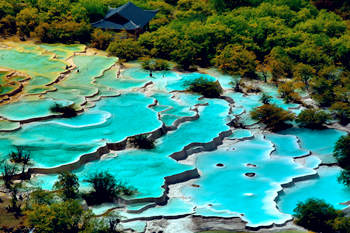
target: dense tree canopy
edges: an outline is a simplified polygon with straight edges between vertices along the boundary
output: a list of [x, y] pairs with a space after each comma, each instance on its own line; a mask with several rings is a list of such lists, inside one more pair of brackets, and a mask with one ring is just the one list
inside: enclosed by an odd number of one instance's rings
[[239, 75], [243, 77], [255, 77], [256, 63], [256, 57], [254, 53], [246, 50], [242, 46], [238, 45], [234, 46], [232, 45], [227, 45], [215, 59], [217, 67], [231, 74], [235, 75]]
[[337, 159], [338, 163], [342, 168], [350, 170], [350, 136], [348, 135], [344, 136], [342, 136], [337, 142], [335, 146], [333, 156]]
[[322, 232], [326, 233], [339, 232], [334, 230], [333, 225], [334, 223], [334, 227], [344, 229], [341, 225], [350, 220], [347, 218], [343, 218], [344, 214], [340, 211], [335, 210], [334, 207], [326, 203], [322, 200], [314, 199], [310, 199], [302, 203], [298, 203], [298, 204], [294, 211], [295, 212], [294, 216], [296, 217], [296, 223], [306, 228], [315, 232]]
[[65, 201], [67, 202], [55, 203], [48, 205], [37, 205], [33, 207], [33, 210], [28, 210], [28, 221], [31, 226], [34, 227], [36, 232], [43, 233], [55, 232], [60, 233], [68, 232], [73, 233], [81, 232], [86, 229], [90, 227], [89, 222], [92, 214], [84, 211], [80, 203], [76, 201]]
[[0, 33], [4, 35], [17, 34], [23, 39], [27, 37], [35, 37], [45, 42], [61, 42], [66, 43], [83, 42], [100, 49], [108, 49], [109, 54], [127, 61], [147, 56], [175, 61], [181, 69], [191, 69], [197, 66], [215, 66], [228, 73], [250, 78], [263, 76], [266, 82], [269, 76], [273, 82], [278, 83], [281, 95], [287, 102], [300, 102], [299, 90], [308, 91], [321, 107], [330, 107], [343, 124], [347, 123], [350, 117], [350, 71], [350, 32], [347, 21], [349, 17], [350, 5], [348, 1], [310, 0], [241, 0], [237, 1], [217, 0], [132, 0], [137, 6], [147, 9], [158, 9], [157, 17], [150, 22], [149, 31], [142, 34], [137, 38], [118, 34], [99, 30], [93, 30], [90, 23], [102, 18], [110, 7], [119, 7], [128, 0], [56, 0], [52, 1], [34, 0], [0, 0]]
[[348, 135], [340, 137], [335, 146], [334, 150], [333, 155], [337, 161], [339, 166], [344, 169], [341, 173], [338, 179], [339, 182], [345, 184], [346, 186], [350, 186], [350, 135]]

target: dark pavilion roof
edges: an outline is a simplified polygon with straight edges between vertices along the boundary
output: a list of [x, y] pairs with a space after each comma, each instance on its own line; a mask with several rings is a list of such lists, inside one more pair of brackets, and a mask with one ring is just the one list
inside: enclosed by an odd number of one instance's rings
[[143, 28], [147, 24], [148, 24], [150, 20], [154, 18], [158, 10], [144, 10], [138, 7], [132, 3], [128, 2], [122, 6], [115, 8], [110, 8], [104, 19], [101, 20], [92, 24], [94, 27], [99, 28], [117, 30], [133, 30]]

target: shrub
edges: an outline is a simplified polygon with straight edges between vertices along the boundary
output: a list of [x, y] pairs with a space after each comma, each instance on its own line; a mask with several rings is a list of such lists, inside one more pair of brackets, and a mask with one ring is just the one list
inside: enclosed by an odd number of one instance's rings
[[78, 178], [75, 174], [68, 172], [61, 172], [58, 177], [58, 181], [55, 182], [54, 187], [60, 191], [62, 193], [64, 201], [65, 200], [74, 199], [78, 197], [79, 195], [79, 185]]
[[30, 32], [34, 30], [34, 29], [38, 24], [39, 18], [38, 9], [29, 7], [31, 8], [25, 8], [23, 9], [17, 14], [16, 19], [17, 31], [20, 37], [29, 36], [30, 36]]
[[63, 106], [59, 104], [56, 103], [55, 105], [50, 108], [50, 111], [54, 113], [62, 113], [62, 116], [66, 118], [69, 118], [77, 116], [77, 112], [74, 108], [73, 106]]
[[306, 64], [300, 63], [296, 65], [293, 74], [296, 79], [296, 80], [301, 81], [305, 89], [309, 89], [309, 81], [312, 79], [316, 72], [314, 68], [311, 66]]
[[16, 165], [6, 163], [6, 161], [2, 161], [1, 174], [2, 178], [4, 182], [5, 187], [8, 189], [10, 189], [12, 184], [13, 184], [12, 179], [14, 175], [15, 175], [18, 169]]
[[170, 66], [169, 62], [165, 61], [167, 60], [159, 59], [155, 59], [154, 64], [154, 70], [159, 71], [165, 70], [166, 72], [166, 70], [170, 70]]
[[18, 194], [18, 184], [15, 184], [14, 186], [10, 188], [10, 192], [11, 198], [10, 204], [6, 207], [7, 211], [10, 212], [14, 213], [14, 216], [17, 218], [22, 215], [22, 213], [21, 204], [20, 204], [17, 196]]
[[115, 56], [126, 61], [134, 60], [141, 57], [145, 55], [145, 50], [139, 43], [139, 42], [133, 39], [129, 38], [130, 39], [119, 39], [112, 42], [110, 44], [107, 49], [107, 51], [111, 56]]
[[91, 36], [91, 46], [98, 49], [105, 50], [107, 49], [109, 45], [113, 38], [113, 34], [110, 32], [106, 32], [101, 29], [95, 29]]
[[309, 199], [304, 203], [300, 202], [294, 210], [297, 224], [315, 232], [325, 232], [329, 233], [334, 232], [332, 225], [332, 221], [338, 217], [342, 217], [345, 215], [341, 211], [337, 211], [330, 205], [321, 200], [315, 199]]
[[147, 135], [139, 135], [132, 137], [130, 140], [131, 144], [135, 146], [136, 148], [145, 149], [153, 149], [155, 146], [154, 141], [148, 138]]
[[93, 190], [89, 193], [83, 194], [83, 198], [86, 200], [89, 205], [96, 205], [101, 204], [107, 202], [112, 202], [116, 199], [121, 195], [129, 196], [135, 194], [136, 190], [126, 185], [120, 181], [117, 181], [110, 173], [106, 172], [101, 172], [95, 174], [85, 181], [92, 185]]
[[30, 193], [29, 204], [28, 208], [32, 209], [33, 205], [49, 205], [53, 203], [54, 203], [54, 194], [51, 192], [40, 189], [37, 189]]
[[4, 17], [0, 20], [0, 33], [4, 34], [5, 35], [11, 35], [16, 33], [16, 18], [14, 16], [8, 15]]
[[342, 170], [340, 176], [339, 174], [337, 181], [338, 179], [338, 182], [343, 184], [347, 186], [350, 186], [350, 170]]
[[301, 98], [299, 94], [296, 91], [295, 93], [295, 89], [292, 84], [288, 82], [289, 83], [283, 83], [279, 84], [278, 89], [278, 91], [281, 97], [287, 103], [293, 102], [298, 103], [302, 102], [301, 101]]
[[20, 146], [16, 147], [17, 151], [15, 151], [11, 152], [8, 156], [9, 156], [11, 162], [14, 163], [18, 164], [22, 164], [21, 180], [22, 179], [28, 179], [30, 178], [30, 174], [28, 172], [26, 175], [25, 171], [27, 166], [31, 164], [31, 154], [27, 151], [25, 151], [23, 147], [18, 147]]
[[339, 124], [345, 125], [349, 123], [350, 121], [350, 107], [349, 103], [339, 102], [335, 102], [337, 103], [332, 104], [331, 109], [335, 114], [338, 120], [339, 119]]
[[281, 108], [280, 108], [273, 104], [265, 104], [261, 106], [256, 108], [250, 113], [252, 118], [260, 123], [261, 123], [265, 124], [267, 128], [273, 131], [277, 131], [283, 129], [287, 127], [286, 121], [291, 121], [295, 118], [294, 114], [291, 113]]
[[170, 63], [165, 60], [161, 59], [157, 59], [143, 58], [141, 64], [142, 64], [142, 68], [146, 70], [153, 71], [165, 71], [170, 70]]
[[340, 167], [350, 170], [350, 135], [348, 135], [340, 137], [335, 146], [334, 150], [333, 155], [336, 159]]
[[263, 93], [260, 99], [260, 101], [264, 104], [270, 104], [272, 97], [264, 93]]
[[101, 220], [101, 218], [94, 218], [91, 223], [93, 227], [93, 233], [124, 233], [123, 228], [120, 223], [121, 223], [121, 216], [120, 216], [117, 214], [111, 213], [113, 214], [108, 214], [108, 216], [104, 216]]
[[216, 66], [220, 69], [233, 75], [239, 75], [243, 77], [254, 78], [256, 77], [256, 72], [255, 74], [257, 64], [256, 61], [256, 57], [254, 53], [245, 49], [240, 45], [227, 45], [220, 53], [215, 59]]
[[205, 97], [210, 98], [215, 98], [220, 97], [223, 91], [219, 83], [214, 81], [211, 81], [205, 78], [201, 77], [194, 80], [190, 80], [190, 81], [184, 83], [184, 84], [187, 88], [188, 91], [201, 94], [202, 95]]
[[14, 151], [9, 154], [10, 161], [14, 163], [28, 163], [30, 159], [30, 153], [25, 151], [23, 148], [18, 146], [16, 149], [18, 151]]
[[82, 205], [76, 201], [66, 201], [59, 203], [54, 203], [50, 205], [35, 205], [32, 210], [27, 211], [27, 217], [29, 225], [33, 228], [35, 228], [35, 232], [41, 233], [52, 232], [85, 232], [84, 230], [89, 227], [92, 215], [90, 211], [84, 211]]
[[341, 233], [348, 233], [350, 228], [350, 218], [348, 217], [339, 217], [335, 219], [334, 220], [332, 223], [332, 227], [334, 231], [334, 232]]
[[324, 127], [323, 124], [326, 124], [331, 118], [331, 116], [327, 113], [321, 110], [311, 109], [307, 109], [305, 110], [304, 110], [297, 116], [296, 121], [301, 127], [316, 129], [322, 128]]

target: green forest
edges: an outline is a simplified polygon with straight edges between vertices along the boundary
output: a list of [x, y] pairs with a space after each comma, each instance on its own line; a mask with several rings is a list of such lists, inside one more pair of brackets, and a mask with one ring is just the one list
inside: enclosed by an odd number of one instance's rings
[[287, 102], [298, 102], [300, 98], [295, 90], [307, 90], [321, 107], [330, 107], [343, 124], [348, 123], [350, 116], [349, 92], [350, 66], [349, 60], [350, 50], [349, 12], [350, 1], [331, 1], [321, 0], [317, 1], [295, 0], [243, 0], [239, 1], [219, 0], [160, 0], [132, 1], [138, 6], [147, 9], [159, 9], [156, 18], [150, 22], [150, 30], [136, 38], [131, 36], [126, 39], [115, 32], [110, 32], [92, 28], [91, 23], [103, 18], [109, 7], [116, 7], [128, 2], [123, 0], [2, 0], [0, 0], [0, 32], [2, 36], [16, 35], [22, 40], [33, 38], [43, 42], [82, 43], [104, 50], [127, 61], [145, 57], [169, 59], [177, 63], [179, 68], [187, 70], [202, 67], [215, 66], [227, 73], [252, 79], [261, 78], [276, 83], [279, 87], [281, 94]]

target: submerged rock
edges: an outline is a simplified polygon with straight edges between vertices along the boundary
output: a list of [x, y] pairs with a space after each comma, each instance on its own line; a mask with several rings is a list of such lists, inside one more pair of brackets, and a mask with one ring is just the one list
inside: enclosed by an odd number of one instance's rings
[[255, 177], [256, 175], [256, 173], [249, 172], [244, 174], [246, 175], [244, 176], [251, 177]]

